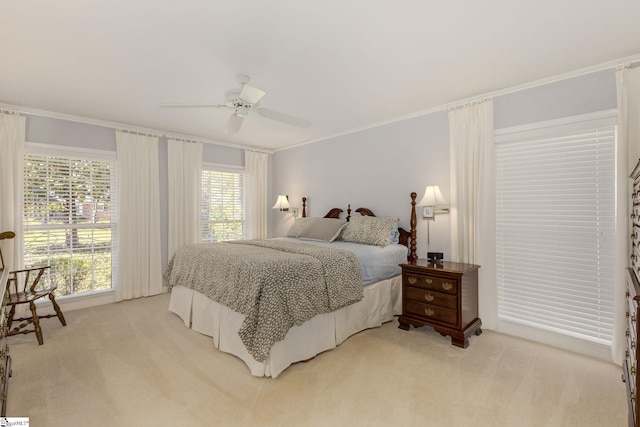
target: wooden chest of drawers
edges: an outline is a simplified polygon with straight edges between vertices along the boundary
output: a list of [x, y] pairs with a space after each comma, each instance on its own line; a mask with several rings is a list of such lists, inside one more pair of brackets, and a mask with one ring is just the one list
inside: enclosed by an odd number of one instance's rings
[[637, 375], [638, 361], [637, 347], [639, 332], [639, 324], [638, 320], [640, 315], [640, 286], [637, 278], [632, 268], [627, 268], [627, 309], [626, 313], [627, 319], [627, 324], [626, 337], [627, 341], [625, 353], [625, 358], [623, 366], [623, 380], [627, 386], [627, 393], [629, 408], [629, 426], [639, 426], [638, 419], [640, 406], [636, 402], [638, 394], [639, 376]]
[[630, 266], [627, 270], [627, 281], [626, 294], [627, 306], [626, 313], [627, 321], [625, 358], [623, 366], [623, 380], [626, 384], [629, 410], [629, 426], [640, 426], [640, 404], [638, 403], [639, 379], [637, 372], [639, 365], [639, 352], [637, 351], [638, 339], [640, 332], [639, 324], [640, 320], [640, 240], [640, 160], [631, 175], [633, 182], [630, 204], [631, 209], [630, 220]]
[[[7, 283], [9, 272], [9, 268], [4, 265], [4, 261], [2, 257], [1, 247], [0, 249], [0, 417], [6, 416], [8, 389], [9, 378], [11, 374], [11, 359], [9, 355], [9, 348], [7, 344], [7, 314], [6, 304], [8, 288]], [[0, 241], [6, 238], [7, 233], [0, 233]]]
[[468, 339], [471, 334], [481, 335], [481, 321], [478, 317], [478, 265], [450, 262], [430, 262], [419, 258], [415, 263], [401, 265], [402, 269], [402, 314], [399, 318], [399, 328], [406, 330], [412, 325], [416, 327], [428, 325], [432, 327], [441, 334], [450, 336], [453, 345], [464, 348], [470, 344]]

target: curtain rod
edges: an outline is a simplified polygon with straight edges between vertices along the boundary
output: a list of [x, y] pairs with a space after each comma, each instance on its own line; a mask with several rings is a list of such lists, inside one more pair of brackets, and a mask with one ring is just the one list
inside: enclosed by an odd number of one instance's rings
[[193, 143], [202, 143], [202, 142], [191, 139], [184, 138], [171, 136], [166, 136], [167, 140], [173, 140], [182, 142]]
[[118, 132], [127, 133], [137, 135], [152, 137], [156, 137], [159, 138], [163, 136], [164, 135], [160, 134], [144, 132], [137, 130], [119, 128], [114, 129]]

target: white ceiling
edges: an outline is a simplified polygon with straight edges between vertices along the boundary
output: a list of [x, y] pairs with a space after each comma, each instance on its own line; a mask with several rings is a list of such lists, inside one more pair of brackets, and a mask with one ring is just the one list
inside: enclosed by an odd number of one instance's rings
[[[482, 94], [630, 56], [640, 54], [640, 0], [440, 0], [326, 0], [313, 2], [300, 0], [63, 0], [57, 1], [7, 0], [0, 2], [0, 103], [126, 124], [241, 145], [276, 149], [340, 134]], [[267, 92], [260, 106], [313, 121], [309, 129], [301, 129], [251, 114], [245, 121], [238, 135], [223, 133], [230, 111], [222, 109], [162, 109], [160, 103], [223, 103], [225, 91], [234, 87], [238, 72], [252, 76], [250, 84]]]

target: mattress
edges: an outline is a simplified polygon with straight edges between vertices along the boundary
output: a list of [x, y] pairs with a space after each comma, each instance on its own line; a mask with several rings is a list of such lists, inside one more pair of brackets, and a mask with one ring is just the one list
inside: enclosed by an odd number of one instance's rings
[[364, 286], [394, 277], [402, 273], [399, 265], [406, 262], [408, 253], [408, 247], [398, 244], [390, 244], [383, 247], [340, 241], [326, 242], [279, 237], [273, 240], [287, 240], [320, 246], [346, 250], [355, 254], [361, 266], [362, 279]]

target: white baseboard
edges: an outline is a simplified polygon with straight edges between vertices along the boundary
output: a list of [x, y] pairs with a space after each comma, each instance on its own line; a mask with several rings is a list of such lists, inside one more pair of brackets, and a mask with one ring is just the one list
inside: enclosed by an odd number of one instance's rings
[[611, 348], [605, 345], [537, 328], [507, 321], [500, 319], [496, 331], [529, 340], [557, 347], [566, 350], [585, 355], [610, 362], [612, 362], [612, 357]]
[[[79, 309], [88, 308], [112, 303], [116, 302], [115, 295], [115, 290], [84, 295], [57, 297], [56, 301], [59, 305], [63, 313]], [[51, 303], [48, 298], [43, 298], [37, 302], [38, 310], [42, 310], [42, 314], [53, 313], [54, 311]], [[164, 293], [168, 292], [168, 286], [163, 286], [162, 291]]]

